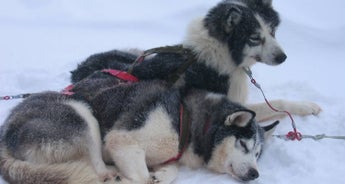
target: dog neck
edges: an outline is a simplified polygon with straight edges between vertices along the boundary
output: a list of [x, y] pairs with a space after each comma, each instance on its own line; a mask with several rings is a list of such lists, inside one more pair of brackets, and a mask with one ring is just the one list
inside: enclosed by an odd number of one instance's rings
[[234, 59], [230, 56], [228, 45], [221, 43], [217, 40], [209, 35], [208, 30], [204, 27], [202, 17], [191, 22], [189, 26], [188, 32], [185, 39], [183, 43], [184, 46], [193, 50], [193, 52], [197, 54], [198, 62], [202, 62], [207, 65], [217, 70], [221, 74], [230, 75], [238, 66], [234, 62], [230, 62]]
[[224, 99], [224, 95], [214, 93], [210, 93], [202, 90], [191, 90], [183, 99], [183, 100], [190, 114], [190, 142], [188, 148], [185, 152], [181, 161], [184, 163], [187, 162], [189, 163], [190, 159], [199, 158], [195, 160], [192, 163], [207, 162], [210, 156], [208, 151], [212, 149], [212, 145], [211, 141], [214, 137], [215, 131], [212, 121], [214, 110], [210, 110], [214, 107], [214, 103], [221, 103]]

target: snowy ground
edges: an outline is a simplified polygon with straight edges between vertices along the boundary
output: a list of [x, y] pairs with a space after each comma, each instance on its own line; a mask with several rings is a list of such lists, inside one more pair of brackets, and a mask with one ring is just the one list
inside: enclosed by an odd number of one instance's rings
[[[187, 23], [196, 16], [204, 15], [207, 10], [219, 1], [215, 0], [202, 1], [198, 0], [190, 1], [178, 0], [172, 1], [150, 0], [141, 1], [129, 0], [124, 1], [114, 0], [97, 1], [93, 0], [14, 0], [8, 1], [0, 0], [0, 96], [30, 92], [37, 92], [45, 90], [59, 90], [69, 84], [69, 71], [75, 68], [77, 64], [91, 54], [116, 48], [131, 48], [136, 47], [144, 49], [178, 43], [183, 39]], [[345, 116], [343, 112], [345, 95], [343, 74], [345, 53], [345, 37], [343, 33], [345, 28], [345, 0], [333, 0], [329, 2], [318, 0], [275, 0], [274, 5], [281, 14], [282, 23], [277, 36], [288, 56], [286, 63], [276, 67], [272, 67], [259, 64], [253, 68], [254, 75], [261, 84], [270, 100], [280, 98], [295, 100], [307, 100], [317, 102], [324, 110], [318, 117], [295, 118], [299, 130], [305, 134], [345, 135]], [[315, 141], [306, 139], [299, 142], [287, 142], [273, 138], [259, 163], [260, 169], [260, 178], [250, 183], [258, 184], [325, 183], [344, 183], [345, 163], [345, 140], [327, 140]], [[223, 175], [217, 175], [204, 170], [193, 171], [183, 167], [175, 183], [239, 183], [230, 177]], [[22, 100], [11, 101], [0, 101], [0, 125], [4, 120], [11, 109]], [[289, 120], [284, 119], [275, 134], [284, 134], [291, 129]], [[252, 86], [250, 100], [254, 102], [263, 101], [258, 90]]]

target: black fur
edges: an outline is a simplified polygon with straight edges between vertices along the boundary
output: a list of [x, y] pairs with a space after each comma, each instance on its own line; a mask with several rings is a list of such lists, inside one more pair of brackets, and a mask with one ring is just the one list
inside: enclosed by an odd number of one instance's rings
[[93, 72], [108, 68], [110, 68], [122, 70], [126, 70], [128, 69], [128, 65], [133, 62], [136, 58], [137, 56], [126, 52], [115, 50], [106, 52], [103, 53], [95, 54], [87, 58], [82, 64], [78, 65], [78, 69], [74, 71], [70, 72], [72, 73], [72, 77], [71, 79], [73, 83], [75, 83], [85, 78], [93, 73]]
[[[76, 135], [81, 136], [87, 127], [87, 125], [83, 119], [77, 114], [74, 111], [70, 106], [64, 104], [63, 102], [70, 97], [54, 92], [47, 92], [33, 95], [24, 100], [24, 101], [13, 109], [2, 128], [5, 133], [2, 136], [2, 140], [7, 147], [17, 158], [24, 159], [22, 156], [23, 152], [15, 151], [25, 149], [19, 146], [34, 144], [45, 146], [43, 145], [49, 142], [57, 142], [63, 140], [69, 141], [73, 139]], [[66, 131], [70, 129], [73, 133]], [[48, 130], [54, 130], [52, 131], [46, 131]]]

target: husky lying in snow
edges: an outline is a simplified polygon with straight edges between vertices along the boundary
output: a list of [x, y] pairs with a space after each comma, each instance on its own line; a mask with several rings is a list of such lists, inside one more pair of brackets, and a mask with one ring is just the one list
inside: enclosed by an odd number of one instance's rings
[[[3, 177], [11, 183], [24, 183], [28, 184], [49, 183], [101, 183], [105, 180], [116, 183], [170, 183], [175, 179], [178, 169], [177, 165], [181, 164], [196, 168], [204, 166], [217, 173], [226, 173], [240, 180], [245, 181], [256, 179], [259, 175], [257, 167], [257, 160], [261, 154], [263, 148], [264, 140], [269, 137], [278, 122], [266, 127], [261, 127], [254, 121], [255, 113], [236, 103], [229, 101], [225, 96], [201, 90], [190, 90], [186, 93], [181, 93], [179, 89], [169, 87], [162, 81], [144, 81], [139, 83], [118, 85], [99, 91], [88, 104], [76, 96], [68, 96], [53, 92], [46, 92], [28, 97], [11, 112], [1, 129], [0, 170]], [[116, 164], [121, 176], [114, 179], [116, 174], [113, 170], [107, 169], [104, 162]]]
[[[283, 114], [274, 112], [263, 103], [257, 104], [246, 104], [248, 86], [247, 77], [243, 69], [245, 67], [250, 67], [258, 62], [264, 63], [268, 65], [277, 65], [283, 63], [287, 57], [275, 39], [275, 33], [280, 21], [277, 13], [272, 7], [272, 0], [225, 0], [210, 10], [204, 18], [198, 19], [191, 23], [186, 37], [182, 44], [184, 48], [190, 49], [196, 56], [197, 61], [189, 67], [183, 76], [182, 75], [175, 86], [182, 86], [188, 89], [193, 88], [204, 89], [210, 91], [227, 95], [230, 100], [245, 105], [250, 109], [256, 112], [258, 121], [265, 121], [284, 117], [285, 113]], [[98, 70], [109, 68], [127, 71], [130, 66], [133, 62], [140, 54], [115, 50], [108, 52], [102, 53], [91, 56], [85, 61], [79, 65], [77, 69], [72, 72], [72, 82], [77, 82]], [[170, 53], [159, 53], [154, 56], [143, 61], [142, 63], [135, 67], [132, 73], [141, 80], [160, 79], [166, 80], [168, 76], [176, 71], [182, 63], [186, 62], [186, 56], [182, 54]], [[310, 102], [294, 102], [283, 100], [276, 100], [271, 102], [273, 106], [281, 110], [286, 110], [296, 115], [316, 115], [322, 110], [319, 106]]]

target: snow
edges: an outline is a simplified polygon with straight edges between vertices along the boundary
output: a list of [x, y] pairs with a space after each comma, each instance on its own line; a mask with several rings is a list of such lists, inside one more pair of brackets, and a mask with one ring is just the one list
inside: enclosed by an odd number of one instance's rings
[[[35, 0], [13, 0], [0, 2], [0, 96], [49, 90], [59, 90], [69, 84], [70, 71], [80, 62], [91, 54], [118, 48], [136, 48], [147, 49], [153, 47], [178, 43], [183, 39], [188, 22], [194, 18], [203, 15], [219, 1], [213, 0], [204, 1], [200, 0], [188, 1], [179, 0], [171, 1], [149, 0], [141, 1], [129, 0], [125, 1], [113, 0], [98, 1], [94, 0], [49, 0], [45, 1]], [[345, 50], [344, 22], [345, 12], [345, 1], [341, 0], [324, 1], [318, 0], [274, 0], [274, 6], [281, 15], [282, 23], [277, 33], [277, 38], [288, 55], [288, 59], [284, 64], [274, 67], [258, 64], [253, 68], [254, 76], [264, 89], [269, 99], [307, 100], [315, 102], [323, 108], [323, 112], [317, 117], [295, 117], [298, 130], [305, 134], [312, 135], [324, 133], [328, 135], [345, 135], [345, 115], [342, 111], [345, 107], [345, 88], [342, 74], [344, 66]], [[255, 184], [328, 183], [344, 183], [343, 175], [345, 171], [345, 140], [324, 139], [319, 141], [308, 139], [297, 142], [288, 142], [272, 137], [259, 163], [260, 177], [251, 183]], [[204, 169], [194, 170], [182, 167], [175, 183], [218, 183], [237, 184], [237, 181], [228, 176], [215, 174]], [[4, 121], [10, 110], [22, 100], [0, 101], [0, 124]], [[276, 130], [276, 134], [284, 134], [291, 130], [290, 120], [284, 118]], [[250, 87], [250, 102], [264, 101], [256, 87]]]

